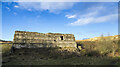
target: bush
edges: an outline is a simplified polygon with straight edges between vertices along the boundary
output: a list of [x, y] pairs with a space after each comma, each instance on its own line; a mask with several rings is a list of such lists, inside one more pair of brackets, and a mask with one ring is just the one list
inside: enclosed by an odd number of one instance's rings
[[91, 51], [87, 53], [88, 54], [86, 55], [91, 57], [92, 56], [97, 56], [95, 57], [101, 56], [100, 52], [98, 51]]
[[119, 53], [117, 54], [120, 54], [120, 48], [115, 51]]
[[86, 50], [81, 50], [80, 53], [81, 56], [85, 56], [86, 54]]
[[[91, 51], [99, 51], [100, 54], [104, 56], [107, 56], [107, 54], [112, 54], [114, 57], [117, 51], [120, 54], [120, 49], [118, 49], [119, 47], [118, 44], [120, 43], [120, 40], [118, 41], [118, 39], [113, 39], [111, 38], [112, 36], [103, 37], [102, 35], [101, 37], [98, 37], [98, 40], [95, 41], [77, 41], [77, 44], [83, 44], [84, 47], [87, 52], [89, 51], [89, 55], [91, 55]], [[82, 52], [81, 53], [86, 54]], [[94, 53], [94, 52], [92, 54]], [[95, 53], [96, 53], [96, 52]]]
[[12, 44], [4, 44], [0, 45], [2, 46], [2, 54], [4, 55], [5, 54], [9, 54], [11, 50]]

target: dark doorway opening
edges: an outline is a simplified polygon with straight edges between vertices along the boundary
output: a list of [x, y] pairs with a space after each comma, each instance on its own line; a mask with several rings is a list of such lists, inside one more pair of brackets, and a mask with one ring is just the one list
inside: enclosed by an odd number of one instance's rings
[[63, 36], [60, 36], [61, 40], [63, 40]]

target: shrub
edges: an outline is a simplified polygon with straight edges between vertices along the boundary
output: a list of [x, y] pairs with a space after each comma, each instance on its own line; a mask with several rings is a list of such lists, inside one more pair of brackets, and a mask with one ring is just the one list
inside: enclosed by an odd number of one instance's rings
[[98, 51], [91, 51], [87, 53], [87, 56], [97, 56], [95, 57], [101, 56], [100, 52]]

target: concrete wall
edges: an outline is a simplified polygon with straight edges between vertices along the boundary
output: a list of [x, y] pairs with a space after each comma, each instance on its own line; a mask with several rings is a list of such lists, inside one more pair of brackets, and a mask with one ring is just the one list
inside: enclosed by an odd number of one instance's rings
[[19, 31], [15, 31], [13, 43], [16, 48], [26, 47], [29, 48], [46, 47], [57, 47], [55, 46], [60, 47], [76, 47], [76, 45], [75, 38], [73, 34], [67, 34], [53, 33], [45, 33], [47, 34], [34, 32]]

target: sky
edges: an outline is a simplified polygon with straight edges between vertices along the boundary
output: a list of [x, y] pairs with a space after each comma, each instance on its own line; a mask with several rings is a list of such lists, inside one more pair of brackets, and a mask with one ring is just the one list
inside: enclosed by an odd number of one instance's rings
[[73, 34], [74, 34], [76, 40], [80, 40], [86, 38], [100, 37], [102, 33], [105, 36], [109, 35], [113, 36], [114, 35], [118, 35], [118, 3], [116, 2], [2, 2], [2, 39], [4, 40], [8, 40], [12, 41], [14, 37], [14, 34], [16, 30], [25, 31], [35, 32], [44, 33], [50, 33], [48, 32], [54, 33]]

